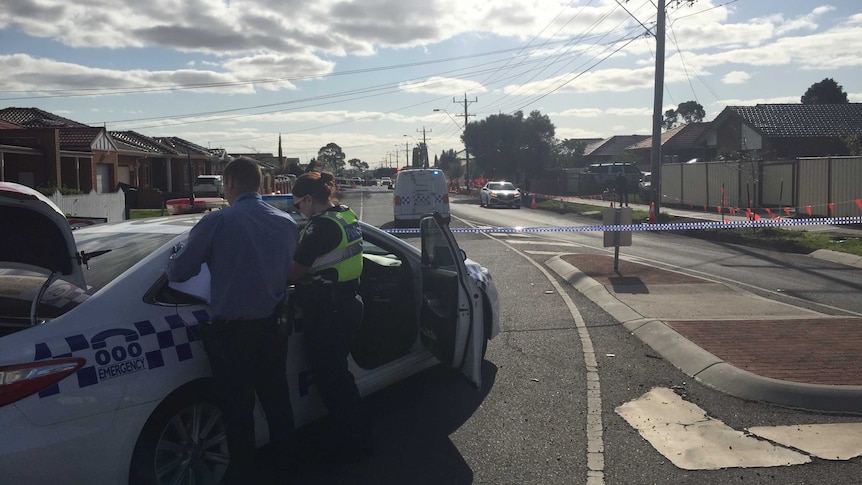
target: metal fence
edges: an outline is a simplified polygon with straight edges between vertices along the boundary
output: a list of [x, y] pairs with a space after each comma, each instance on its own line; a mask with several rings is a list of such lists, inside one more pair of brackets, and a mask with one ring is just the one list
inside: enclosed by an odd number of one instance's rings
[[676, 204], [709, 210], [721, 207], [750, 208], [774, 208], [792, 210], [799, 214], [814, 217], [836, 217], [859, 216], [862, 212], [859, 201], [862, 196], [862, 157], [822, 157], [775, 161], [730, 161], [665, 164], [661, 165], [661, 191], [663, 204]]

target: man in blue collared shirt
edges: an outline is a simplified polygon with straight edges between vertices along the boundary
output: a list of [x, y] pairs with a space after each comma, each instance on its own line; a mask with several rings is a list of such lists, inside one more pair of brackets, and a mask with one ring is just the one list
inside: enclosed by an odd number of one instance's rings
[[258, 192], [261, 180], [260, 168], [254, 159], [242, 157], [229, 162], [223, 173], [225, 196], [230, 206], [208, 214], [191, 229], [188, 241], [172, 257], [166, 270], [169, 281], [184, 281], [199, 273], [203, 263], [207, 264], [211, 275], [210, 292], [213, 321], [200, 326], [202, 339], [210, 361], [217, 401], [223, 413], [230, 456], [230, 464], [224, 478], [223, 483], [251, 483], [254, 470], [255, 437], [253, 411], [256, 392], [266, 415], [271, 440], [282, 461], [287, 460], [294, 447], [294, 422], [286, 375], [287, 332], [278, 325], [278, 310], [284, 298], [298, 237], [297, 225], [289, 215], [264, 202]]

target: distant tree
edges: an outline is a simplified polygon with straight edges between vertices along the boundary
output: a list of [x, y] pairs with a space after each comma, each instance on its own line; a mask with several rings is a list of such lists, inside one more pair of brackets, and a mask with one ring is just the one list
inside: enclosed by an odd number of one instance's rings
[[463, 171], [455, 150], [449, 149], [442, 152], [439, 157], [435, 155], [435, 166], [443, 171], [449, 180], [453, 180], [461, 177]]
[[862, 155], [862, 135], [856, 134], [857, 135], [852, 135], [845, 138], [843, 140], [848, 149], [848, 153], [854, 156], [858, 156]]
[[838, 85], [832, 78], [827, 78], [817, 83], [812, 84], [801, 98], [801, 104], [845, 104], [849, 102], [848, 97], [842, 86]]
[[564, 168], [572, 168], [584, 166], [585, 162], [583, 155], [588, 144], [588, 140], [569, 139], [565, 139], [556, 143], [553, 148], [552, 159], [552, 165]]
[[312, 158], [309, 162], [305, 170], [305, 172], [309, 172], [319, 170], [320, 165], [317, 161], [316, 158]]
[[678, 106], [676, 111], [682, 118], [685, 123], [701, 122], [704, 118], [706, 114], [702, 105], [695, 101], [687, 101], [682, 103]]
[[503, 114], [492, 115], [483, 120], [468, 124], [462, 137], [471, 155], [470, 175], [492, 178], [509, 178], [516, 182], [522, 180], [526, 173], [537, 173], [550, 164], [552, 147], [555, 143], [554, 134], [555, 128], [548, 116], [534, 110], [526, 119], [520, 110], [511, 115]]
[[343, 171], [345, 167], [345, 159], [346, 157], [341, 148], [341, 147], [334, 143], [330, 143], [319, 149], [317, 159], [320, 166], [319, 169], [324, 170], [331, 171], [333, 174], [340, 175]]
[[695, 101], [687, 101], [678, 105], [676, 109], [667, 110], [664, 115], [663, 126], [666, 130], [674, 128], [681, 117], [685, 124], [702, 121], [706, 114], [702, 105]]
[[346, 163], [352, 167], [357, 170], [364, 171], [364, 170], [368, 170], [369, 166], [368, 163], [367, 163], [355, 158], [351, 159]]

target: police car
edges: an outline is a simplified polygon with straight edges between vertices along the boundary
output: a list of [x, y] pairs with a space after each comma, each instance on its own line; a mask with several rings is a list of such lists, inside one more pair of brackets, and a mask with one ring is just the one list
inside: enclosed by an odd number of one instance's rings
[[[174, 216], [95, 225], [72, 231], [63, 213], [44, 196], [25, 186], [0, 181], [0, 430], [0, 483], [217, 483], [230, 460], [219, 412], [212, 398], [209, 365], [196, 328], [212, 316], [205, 299], [206, 271], [180, 288], [168, 283], [163, 272], [173, 247], [184, 240], [201, 215]], [[352, 348], [348, 362], [363, 396], [439, 363], [460, 371], [477, 386], [481, 386], [480, 367], [487, 341], [499, 332], [497, 291], [487, 270], [466, 258], [440, 216], [425, 218], [421, 224], [421, 250], [370, 225], [363, 224], [364, 266], [360, 291], [366, 306], [362, 329]], [[286, 367], [298, 427], [325, 414], [303, 348], [301, 319], [293, 322]], [[256, 431], [260, 446], [268, 440], [264, 416], [257, 406]]]

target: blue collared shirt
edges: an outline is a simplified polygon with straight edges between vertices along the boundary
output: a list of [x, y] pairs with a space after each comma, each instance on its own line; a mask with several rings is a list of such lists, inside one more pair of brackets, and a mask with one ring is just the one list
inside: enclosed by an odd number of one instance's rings
[[237, 197], [229, 207], [207, 214], [192, 228], [187, 242], [171, 259], [166, 269], [169, 281], [184, 281], [199, 273], [201, 264], [207, 263], [211, 274], [211, 306], [214, 318], [235, 319], [257, 319], [269, 316], [284, 297], [292, 262], [298, 239], [298, 228], [292, 217], [264, 202], [258, 193], [248, 192]]

